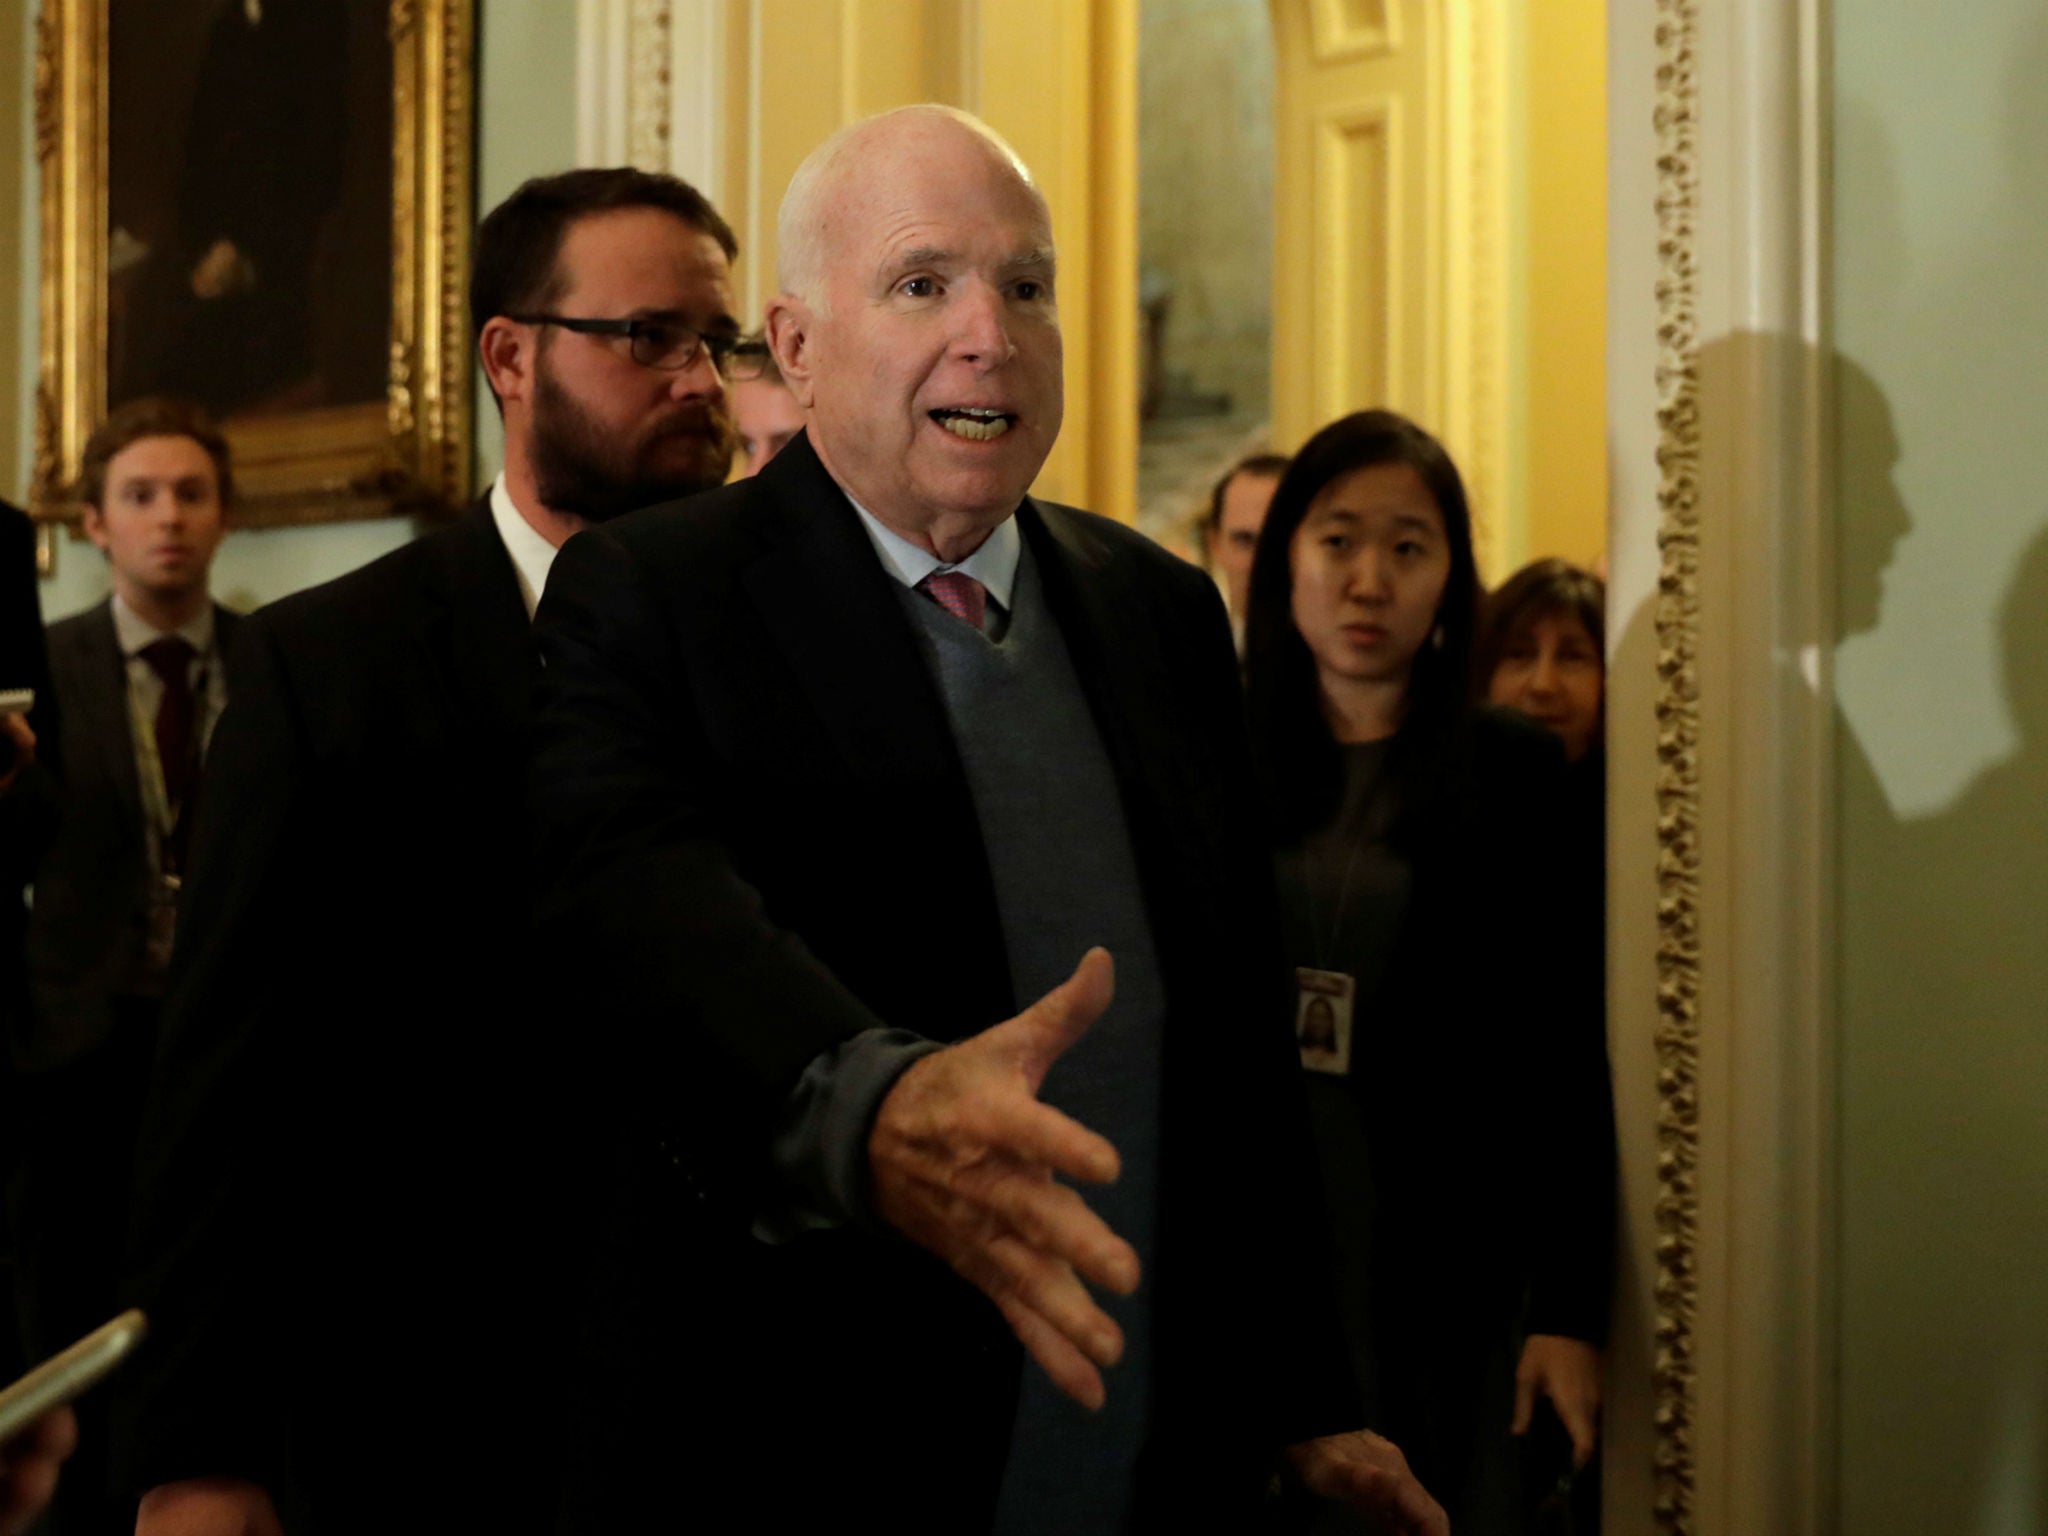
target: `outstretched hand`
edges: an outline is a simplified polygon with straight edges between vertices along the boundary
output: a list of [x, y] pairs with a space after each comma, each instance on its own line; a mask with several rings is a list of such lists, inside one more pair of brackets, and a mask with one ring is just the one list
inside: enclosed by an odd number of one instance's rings
[[1122, 1295], [1136, 1290], [1140, 1268], [1135, 1251], [1054, 1175], [1086, 1183], [1113, 1183], [1121, 1165], [1113, 1144], [1036, 1098], [1048, 1069], [1106, 1010], [1113, 992], [1113, 964], [1106, 950], [1090, 949], [1070, 978], [1016, 1017], [912, 1064], [885, 1097], [868, 1142], [874, 1206], [883, 1221], [942, 1259], [996, 1303], [1021, 1343], [1062, 1391], [1093, 1410], [1106, 1398], [1100, 1370], [1114, 1364], [1124, 1349], [1121, 1329], [1092, 1299], [1084, 1280]]

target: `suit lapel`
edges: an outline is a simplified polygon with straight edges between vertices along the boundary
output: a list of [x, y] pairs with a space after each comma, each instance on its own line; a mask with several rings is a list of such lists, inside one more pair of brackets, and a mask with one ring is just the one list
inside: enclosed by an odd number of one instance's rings
[[742, 578], [765, 624], [788, 659], [849, 772], [860, 782], [914, 782], [957, 789], [944, 809], [972, 812], [944, 704], [900, 606], [894, 579], [883, 567], [854, 510], [801, 435], [780, 453], [761, 478], [769, 504], [761, 509], [761, 527], [771, 546]]
[[528, 719], [537, 653], [512, 561], [499, 535], [485, 497], [439, 540], [429, 603], [423, 617], [423, 640], [451, 717], [493, 737], [522, 731]]
[[102, 770], [116, 790], [123, 816], [137, 841], [142, 837], [144, 819], [129, 697], [127, 662], [121, 650], [110, 599], [99, 608], [97, 618], [87, 632], [88, 642], [82, 657], [85, 685], [79, 691], [79, 721], [67, 722], [67, 737], [91, 739], [102, 756]]
[[1090, 538], [1083, 527], [1064, 510], [1027, 501], [1018, 513], [1019, 523], [1039, 568], [1048, 606], [1060, 628], [1097, 725], [1127, 796], [1127, 813], [1136, 834], [1141, 809], [1150, 806], [1171, 819], [1187, 797], [1191, 777], [1181, 771], [1183, 746], [1164, 734], [1173, 715], [1167, 688], [1174, 673], [1159, 649], [1157, 626], [1145, 619], [1147, 605], [1115, 567], [1107, 547]]
[[905, 827], [906, 853], [913, 839], [943, 837], [954, 879], [933, 887], [933, 904], [915, 921], [958, 976], [972, 979], [970, 1016], [992, 1022], [1028, 1000], [1013, 998], [1003, 926], [978, 816], [941, 693], [901, 606], [896, 578], [885, 569], [851, 505], [800, 433], [758, 478], [763, 503], [752, 510], [766, 548], [741, 577], [773, 642], [787, 659], [850, 782], [877, 791], [877, 803], [915, 807], [915, 825]]
[[[224, 668], [228, 666], [234, 639], [239, 629], [240, 615], [216, 603], [214, 607], [215, 633], [214, 648]], [[232, 685], [232, 676], [228, 680]]]

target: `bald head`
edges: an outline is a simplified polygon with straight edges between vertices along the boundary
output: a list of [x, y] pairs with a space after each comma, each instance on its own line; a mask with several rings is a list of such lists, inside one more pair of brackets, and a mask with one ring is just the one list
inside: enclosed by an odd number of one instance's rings
[[1044, 206], [1028, 167], [1004, 139], [977, 116], [940, 104], [920, 104], [900, 108], [855, 122], [831, 135], [807, 156], [793, 175], [780, 206], [777, 233], [777, 281], [781, 293], [804, 298], [815, 306], [824, 304], [824, 277], [831, 260], [834, 241], [845, 232], [849, 215], [844, 194], [861, 186], [876, 169], [902, 156], [963, 147], [983, 152], [999, 173], [1012, 177]]
[[858, 123], [821, 146], [796, 174], [781, 210], [780, 291], [767, 307], [768, 340], [789, 388], [806, 411], [808, 441], [820, 462], [853, 500], [898, 533], [952, 561], [962, 558], [1017, 508], [1058, 435], [1064, 406], [1050, 212], [1013, 151], [979, 121], [947, 108], [917, 106]]

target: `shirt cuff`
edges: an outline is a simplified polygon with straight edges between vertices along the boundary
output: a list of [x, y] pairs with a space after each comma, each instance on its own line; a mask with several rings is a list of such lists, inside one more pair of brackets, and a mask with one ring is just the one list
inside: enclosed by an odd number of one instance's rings
[[863, 1031], [811, 1060], [782, 1109], [769, 1150], [777, 1189], [754, 1223], [754, 1236], [768, 1243], [788, 1242], [805, 1232], [873, 1222], [868, 1203], [868, 1138], [882, 1102], [901, 1074], [916, 1061], [944, 1046], [904, 1030], [877, 1028]]

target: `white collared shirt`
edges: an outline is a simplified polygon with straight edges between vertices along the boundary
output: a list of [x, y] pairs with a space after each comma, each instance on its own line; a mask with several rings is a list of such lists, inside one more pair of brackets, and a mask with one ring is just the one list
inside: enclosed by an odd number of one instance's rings
[[975, 579], [985, 588], [990, 599], [1005, 612], [1009, 612], [1021, 548], [1021, 535], [1013, 514], [998, 525], [975, 551], [959, 562], [949, 563], [895, 533], [849, 495], [851, 502], [885, 568], [906, 587], [914, 588], [932, 573], [957, 571]]
[[529, 619], [533, 618], [558, 549], [536, 531], [513, 504], [502, 471], [493, 482], [490, 492], [490, 506], [497, 531], [511, 558]]

